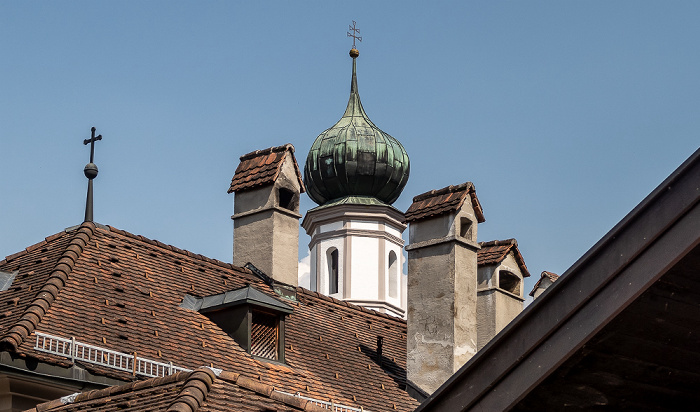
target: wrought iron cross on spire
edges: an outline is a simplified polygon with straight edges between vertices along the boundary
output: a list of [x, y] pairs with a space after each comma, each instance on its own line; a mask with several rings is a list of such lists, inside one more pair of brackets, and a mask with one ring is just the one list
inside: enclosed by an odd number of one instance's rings
[[356, 27], [356, 23], [353, 19], [352, 24], [353, 22], [352, 26], [349, 26], [349, 30], [353, 31], [351, 32], [347, 32], [347, 37], [353, 37], [353, 49], [357, 48], [356, 47], [355, 40], [362, 42], [362, 37], [356, 35], [360, 34], [360, 29]]
[[94, 145], [95, 141], [98, 141], [102, 139], [102, 135], [95, 136], [96, 128], [92, 126], [91, 131], [91, 138], [89, 139], [85, 139], [83, 143], [84, 143], [84, 145], [90, 144], [91, 146], [90, 159], [90, 163], [93, 163], [94, 157]]
[[90, 162], [85, 166], [84, 171], [85, 176], [89, 179], [88, 185], [85, 214], [85, 222], [93, 222], [93, 179], [98, 175], [98, 169], [94, 162], [94, 143], [97, 141], [102, 140], [102, 135], [95, 136], [96, 127], [91, 127], [91, 138], [83, 140], [84, 145], [90, 144]]

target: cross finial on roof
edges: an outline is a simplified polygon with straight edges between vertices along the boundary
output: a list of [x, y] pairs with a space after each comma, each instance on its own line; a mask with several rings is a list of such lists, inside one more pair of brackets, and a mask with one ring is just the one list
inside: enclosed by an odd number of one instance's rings
[[353, 20], [351, 26], [349, 26], [349, 30], [351, 30], [347, 32], [347, 37], [352, 37], [353, 39], [353, 44], [352, 48], [356, 50], [356, 40], [362, 42], [362, 37], [357, 35], [360, 34], [360, 29], [356, 27], [356, 21]]
[[91, 138], [83, 141], [84, 145], [90, 144], [90, 162], [85, 166], [84, 171], [85, 176], [89, 179], [86, 202], [85, 217], [84, 222], [93, 222], [93, 197], [92, 182], [98, 173], [98, 169], [94, 162], [94, 143], [102, 139], [102, 135], [95, 136], [96, 128], [92, 126], [91, 131]]

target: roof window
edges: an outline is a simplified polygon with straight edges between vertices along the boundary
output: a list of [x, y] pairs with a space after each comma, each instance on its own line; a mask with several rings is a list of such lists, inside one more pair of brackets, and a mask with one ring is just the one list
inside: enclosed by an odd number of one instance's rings
[[8, 290], [11, 286], [15, 278], [18, 273], [18, 271], [10, 272], [6, 272], [0, 271], [0, 291], [4, 291]]
[[285, 316], [293, 311], [291, 307], [247, 285], [247, 287], [215, 295], [203, 297], [185, 296], [181, 307], [202, 313], [215, 323], [245, 350], [252, 355], [259, 358], [284, 362], [284, 330]]

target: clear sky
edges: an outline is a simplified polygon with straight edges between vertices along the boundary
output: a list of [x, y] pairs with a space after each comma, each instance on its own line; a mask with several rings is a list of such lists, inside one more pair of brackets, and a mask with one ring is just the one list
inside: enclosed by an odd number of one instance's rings
[[[700, 2], [592, 1], [377, 2], [167, 1], [2, 1], [0, 6], [0, 255], [9, 255], [83, 220], [86, 185], [82, 170], [90, 155], [83, 143], [93, 125], [105, 138], [96, 144], [95, 221], [225, 261], [232, 261], [232, 196], [225, 193], [242, 153], [287, 143], [295, 144], [300, 165], [317, 135], [340, 119], [348, 99], [351, 66], [348, 24], [356, 20], [364, 41], [359, 44], [358, 81], [363, 104], [372, 121], [402, 142], [411, 157], [411, 178], [396, 206], [405, 212], [415, 194], [472, 180], [487, 218], [479, 228], [479, 241], [516, 237], [532, 276], [528, 291], [542, 270], [562, 273], [679, 165], [698, 148], [700, 140]], [[300, 258], [305, 255], [308, 238], [302, 236]], [[314, 206], [304, 195], [302, 210]]]

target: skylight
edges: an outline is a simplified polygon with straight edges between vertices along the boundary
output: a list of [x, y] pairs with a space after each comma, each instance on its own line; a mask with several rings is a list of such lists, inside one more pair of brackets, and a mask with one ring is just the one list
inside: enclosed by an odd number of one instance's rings
[[15, 278], [18, 273], [18, 271], [10, 272], [6, 272], [0, 271], [0, 291], [4, 291], [8, 290], [11, 286]]

